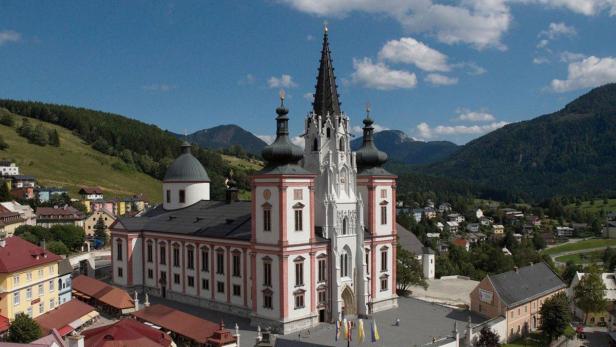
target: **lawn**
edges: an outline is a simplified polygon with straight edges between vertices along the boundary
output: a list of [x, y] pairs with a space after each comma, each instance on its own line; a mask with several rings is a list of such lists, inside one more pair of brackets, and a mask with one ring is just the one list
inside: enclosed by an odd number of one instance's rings
[[545, 345], [542, 343], [538, 334], [531, 334], [528, 336], [519, 338], [512, 342], [507, 344], [503, 344], [502, 347], [541, 347]]
[[[602, 210], [608, 211], [616, 211], [616, 199], [608, 199], [607, 202], [602, 199], [595, 199], [591, 205], [591, 201], [583, 201], [579, 207], [581, 209], [590, 212], [598, 212]], [[576, 207], [576, 204], [570, 204], [566, 207]]]
[[588, 239], [590, 240], [585, 240], [574, 243], [568, 243], [557, 246], [544, 250], [542, 253], [551, 255], [565, 252], [574, 251], [582, 251], [586, 249], [590, 249], [594, 248], [610, 246], [616, 246], [616, 239]]
[[[15, 128], [0, 125], [0, 133], [10, 148], [0, 152], [0, 159], [8, 159], [13, 160], [19, 165], [21, 174], [35, 176], [41, 186], [63, 187], [68, 189], [72, 197], [77, 197], [77, 192], [81, 186], [100, 186], [107, 197], [121, 197], [143, 192], [151, 202], [161, 201], [162, 197], [161, 182], [136, 170], [127, 168], [119, 158], [103, 154], [95, 150], [81, 139], [65, 128], [30, 118], [30, 122], [35, 126], [42, 122], [47, 129], [57, 129], [60, 139], [60, 147], [34, 145], [17, 134]], [[22, 117], [15, 116], [16, 126], [21, 125]]]
[[559, 262], [565, 263], [572, 260], [575, 264], [583, 264], [594, 263], [602, 261], [603, 253], [604, 255], [604, 250], [600, 250], [598, 251], [594, 251], [574, 254], [557, 257], [555, 260]]

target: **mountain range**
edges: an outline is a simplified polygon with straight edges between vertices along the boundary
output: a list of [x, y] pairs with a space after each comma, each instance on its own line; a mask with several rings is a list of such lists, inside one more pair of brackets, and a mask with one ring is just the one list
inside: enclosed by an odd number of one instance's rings
[[213, 149], [224, 149], [236, 145], [242, 147], [246, 152], [260, 156], [262, 149], [268, 144], [248, 131], [234, 124], [228, 125], [221, 125], [206, 129], [203, 129], [187, 135], [171, 133], [179, 139], [185, 139], [191, 143], [196, 144], [202, 148]]
[[607, 196], [616, 194], [616, 96], [616, 84], [609, 84], [594, 89], [568, 104], [561, 110], [529, 120], [511, 124], [487, 134], [468, 143], [444, 160], [424, 166], [419, 170], [423, 173], [462, 179], [475, 183], [509, 191], [523, 198], [534, 199], [542, 199], [557, 195], [582, 196]]

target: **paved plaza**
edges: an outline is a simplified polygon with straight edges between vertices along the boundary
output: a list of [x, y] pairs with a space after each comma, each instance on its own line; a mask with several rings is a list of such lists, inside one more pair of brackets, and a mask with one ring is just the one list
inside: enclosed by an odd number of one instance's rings
[[[374, 314], [381, 339], [375, 346], [421, 346], [432, 341], [432, 339], [451, 336], [454, 325], [457, 321], [458, 330], [462, 336], [470, 314], [473, 325], [484, 321], [484, 319], [465, 310], [452, 309], [444, 306], [411, 298], [399, 298], [399, 308]], [[236, 323], [239, 327], [241, 338], [241, 346], [247, 347], [254, 345], [257, 334], [255, 328], [249, 326], [249, 319], [194, 306], [184, 304], [152, 296], [150, 299], [151, 303], [160, 303], [209, 320], [217, 322], [224, 321], [226, 327], [233, 331]], [[342, 340], [335, 342], [335, 325], [324, 323], [312, 329], [280, 337], [281, 339], [306, 342], [329, 346], [347, 346], [347, 342]], [[356, 329], [353, 334], [354, 341], [350, 342], [350, 346], [370, 345], [370, 321], [364, 320], [366, 336], [363, 345], [356, 341]], [[395, 318], [400, 318], [400, 326], [394, 326]]]

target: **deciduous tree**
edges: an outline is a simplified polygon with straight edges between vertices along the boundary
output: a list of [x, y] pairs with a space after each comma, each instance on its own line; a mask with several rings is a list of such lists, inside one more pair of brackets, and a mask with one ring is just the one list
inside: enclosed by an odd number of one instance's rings
[[561, 292], [551, 297], [544, 302], [540, 310], [541, 318], [541, 329], [544, 335], [547, 339], [549, 343], [565, 333], [567, 327], [570, 326], [571, 320], [571, 315], [569, 309], [569, 301], [565, 293]]
[[34, 320], [24, 313], [18, 313], [15, 317], [9, 328], [8, 335], [8, 339], [10, 342], [23, 343], [29, 343], [41, 337], [41, 331], [39, 326]]
[[589, 313], [597, 313], [606, 310], [608, 303], [604, 296], [604, 293], [606, 289], [597, 266], [596, 265], [592, 265], [587, 268], [587, 271], [574, 289], [574, 301], [576, 306], [585, 313], [584, 320], [585, 324]]

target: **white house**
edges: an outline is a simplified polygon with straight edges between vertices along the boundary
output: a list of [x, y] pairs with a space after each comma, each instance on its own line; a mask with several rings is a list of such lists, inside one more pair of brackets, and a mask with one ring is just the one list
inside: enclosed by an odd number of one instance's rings
[[459, 226], [458, 222], [454, 221], [449, 221], [445, 223], [445, 230], [449, 231], [449, 232], [454, 234], [458, 232], [459, 230]]
[[0, 160], [0, 176], [14, 176], [19, 175], [19, 168], [15, 163], [8, 160]]

